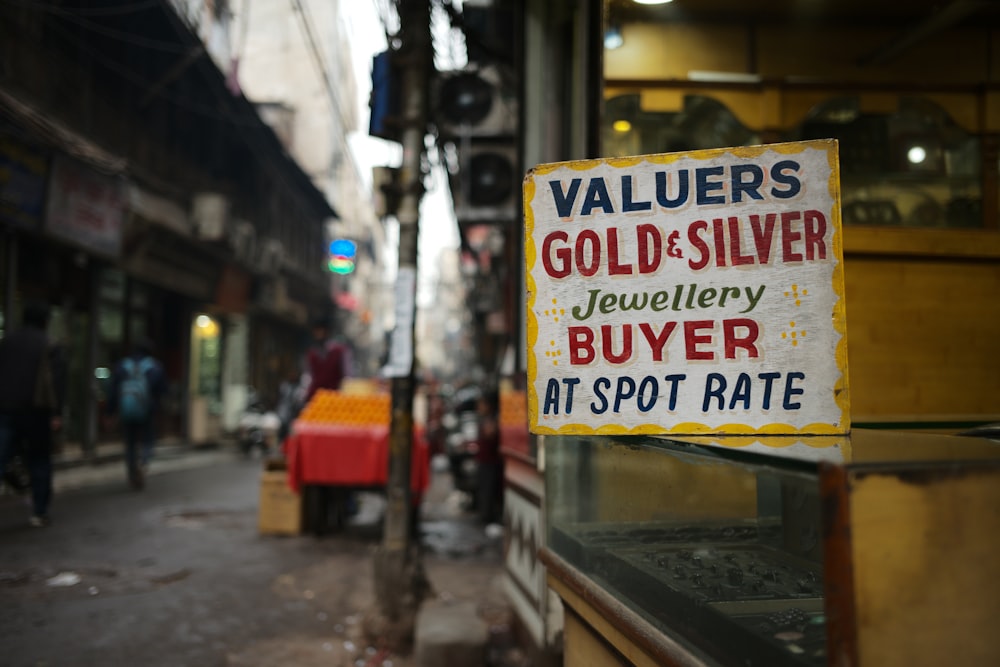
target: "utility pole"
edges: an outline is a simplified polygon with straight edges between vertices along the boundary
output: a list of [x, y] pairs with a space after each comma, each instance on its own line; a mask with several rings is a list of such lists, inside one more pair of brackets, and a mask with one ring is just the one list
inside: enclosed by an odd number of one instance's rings
[[[399, 232], [397, 299], [397, 330], [393, 338], [409, 348], [409, 356], [403, 355], [404, 366], [391, 374], [391, 418], [389, 440], [390, 455], [387, 488], [387, 505], [382, 543], [375, 554], [374, 565], [376, 607], [365, 618], [366, 633], [393, 649], [405, 651], [412, 645], [416, 616], [420, 603], [429, 591], [419, 549], [413, 534], [415, 513], [410, 486], [415, 380], [413, 363], [416, 277], [417, 273], [419, 208], [423, 192], [423, 158], [428, 121], [428, 91], [432, 61], [429, 0], [397, 0], [400, 18], [399, 47], [396, 54], [401, 71], [402, 99], [400, 119], [403, 151], [400, 179], [401, 196], [397, 213]], [[413, 287], [411, 293], [405, 293], [407, 284]], [[409, 313], [399, 313], [405, 307]]]

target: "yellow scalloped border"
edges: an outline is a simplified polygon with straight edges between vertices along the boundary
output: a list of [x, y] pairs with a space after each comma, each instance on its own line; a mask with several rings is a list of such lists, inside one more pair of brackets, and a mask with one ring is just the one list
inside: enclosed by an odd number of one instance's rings
[[[847, 355], [847, 340], [839, 159], [839, 145], [835, 139], [822, 139], [809, 141], [702, 150], [683, 153], [655, 154], [617, 158], [593, 159], [541, 164], [528, 171], [523, 182], [523, 197], [527, 302], [526, 307], [527, 348], [527, 383], [529, 427], [532, 433], [547, 435], [640, 435], [654, 434], [675, 435], [842, 435], [850, 432], [850, 404]], [[646, 162], [657, 164], [670, 164], [684, 158], [705, 160], [729, 154], [739, 158], [756, 158], [769, 151], [789, 155], [801, 153], [810, 149], [825, 151], [830, 165], [829, 192], [833, 198], [833, 251], [836, 262], [833, 269], [832, 286], [837, 298], [833, 308], [833, 327], [841, 336], [835, 351], [836, 365], [841, 374], [834, 387], [834, 399], [841, 411], [839, 424], [816, 423], [797, 428], [787, 424], [775, 423], [756, 428], [740, 424], [722, 424], [715, 426], [694, 422], [683, 422], [668, 428], [652, 423], [629, 428], [618, 425], [606, 425], [596, 429], [582, 424], [565, 424], [556, 429], [544, 425], [538, 421], [538, 398], [535, 386], [538, 371], [534, 351], [538, 335], [538, 323], [534, 313], [536, 286], [531, 274], [538, 256], [534, 241], [535, 218], [532, 205], [536, 192], [535, 178], [563, 168], [584, 171], [603, 164], [618, 168], [631, 167]]]

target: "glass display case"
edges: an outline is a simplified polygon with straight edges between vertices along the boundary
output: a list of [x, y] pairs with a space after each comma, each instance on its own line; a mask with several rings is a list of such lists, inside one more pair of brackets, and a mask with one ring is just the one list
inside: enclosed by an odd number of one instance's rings
[[570, 609], [587, 606], [595, 623], [567, 624], [567, 664], [572, 664], [574, 628], [586, 627], [614, 647], [612, 660], [587, 664], [644, 664], [629, 657], [637, 652], [655, 664], [710, 664], [773, 667], [783, 665], [831, 665], [1000, 664], [1000, 645], [989, 632], [1000, 611], [996, 583], [1000, 574], [1000, 443], [969, 437], [856, 431], [850, 438], [666, 439], [651, 437], [548, 437], [545, 442], [548, 542], [543, 556], [553, 586]]

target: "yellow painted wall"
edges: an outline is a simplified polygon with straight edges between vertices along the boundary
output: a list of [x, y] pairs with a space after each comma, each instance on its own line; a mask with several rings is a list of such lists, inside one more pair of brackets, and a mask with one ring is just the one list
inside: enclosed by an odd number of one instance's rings
[[920, 258], [849, 255], [845, 260], [849, 371], [853, 421], [970, 420], [991, 415], [1000, 419], [1000, 261], [948, 260]]
[[906, 57], [885, 64], [862, 66], [859, 61], [895, 37], [898, 32], [890, 28], [861, 30], [847, 27], [806, 26], [790, 29], [786, 26], [759, 26], [754, 36], [743, 26], [675, 23], [671, 24], [634, 23], [622, 25], [623, 47], [605, 53], [605, 76], [609, 79], [685, 79], [690, 71], [749, 72], [755, 58], [756, 73], [766, 78], [791, 77], [822, 78], [829, 81], [872, 82], [890, 81], [929, 84], [975, 84], [989, 79], [989, 63], [995, 59], [989, 47], [990, 34], [982, 29], [951, 30], [926, 37], [919, 46], [906, 52]]
[[887, 667], [922, 665], [1000, 665], [1000, 644], [996, 637], [996, 620], [1000, 615], [1000, 599], [995, 590], [1000, 576], [1000, 560], [996, 556], [1000, 526], [1000, 475], [995, 467], [961, 473], [903, 477], [859, 473], [850, 479], [850, 506], [858, 655], [860, 664]]

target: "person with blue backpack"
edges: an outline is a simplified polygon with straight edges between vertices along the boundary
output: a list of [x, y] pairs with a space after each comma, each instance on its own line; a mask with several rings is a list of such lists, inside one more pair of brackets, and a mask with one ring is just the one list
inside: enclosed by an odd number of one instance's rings
[[136, 490], [144, 489], [146, 472], [152, 456], [156, 437], [155, 421], [160, 401], [166, 389], [165, 373], [161, 364], [152, 356], [152, 343], [143, 339], [135, 345], [132, 353], [118, 364], [113, 374], [107, 405], [109, 415], [117, 416], [122, 429], [125, 442], [125, 459], [129, 483]]

